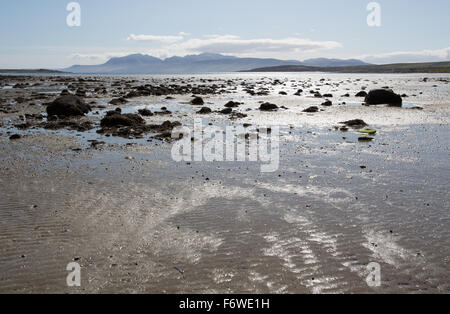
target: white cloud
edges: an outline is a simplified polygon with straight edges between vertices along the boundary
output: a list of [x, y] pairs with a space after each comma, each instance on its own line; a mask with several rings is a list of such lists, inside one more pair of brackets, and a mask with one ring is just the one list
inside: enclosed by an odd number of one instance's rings
[[140, 35], [130, 34], [127, 40], [132, 41], [145, 42], [174, 43], [183, 40], [185, 35], [188, 35], [185, 33], [180, 33], [179, 35], [173, 36], [169, 36], [149, 35]]
[[370, 63], [378, 64], [399, 63], [429, 62], [435, 62], [450, 61], [450, 47], [446, 48], [433, 50], [409, 51], [400, 51], [385, 53], [369, 55], [364, 55], [356, 57]]
[[291, 55], [298, 59], [302, 53], [312, 53], [342, 47], [342, 44], [334, 41], [317, 41], [293, 37], [281, 39], [243, 39], [235, 35], [205, 35], [200, 38], [196, 38], [184, 40], [188, 34], [182, 32], [175, 36], [143, 35], [137, 35], [131, 34], [127, 39], [131, 41], [152, 42], [158, 42], [163, 45], [159, 47], [152, 47], [152, 54], [156, 56], [170, 56], [177, 55], [181, 56], [192, 53], [202, 53], [206, 52], [211, 53], [231, 54], [236, 56], [265, 55], [268, 57], [277, 57], [280, 53], [282, 56]]
[[293, 38], [295, 37], [280, 39], [242, 39], [237, 36], [231, 35], [226, 35], [222, 36], [215, 36], [205, 39], [192, 39], [179, 44], [179, 47], [183, 48], [191, 52], [206, 52], [232, 54], [241, 54], [257, 52], [267, 52], [271, 53], [276, 52], [307, 52], [325, 50], [342, 47], [340, 43], [332, 41], [314, 41], [309, 39]]

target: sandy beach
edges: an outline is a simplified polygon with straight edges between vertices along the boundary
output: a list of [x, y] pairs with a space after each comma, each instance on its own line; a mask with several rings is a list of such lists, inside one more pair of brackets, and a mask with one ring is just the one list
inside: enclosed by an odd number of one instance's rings
[[[450, 76], [446, 74], [410, 74], [235, 73], [227, 74], [154, 76], [62, 75], [0, 75], [0, 293], [382, 293], [450, 293], [450, 131]], [[261, 161], [178, 162], [173, 159], [172, 149], [177, 140], [169, 135], [176, 124], [193, 129], [195, 119], [202, 119], [203, 126], [213, 125], [223, 130], [228, 126], [241, 126], [247, 130], [240, 140], [245, 142], [249, 133], [258, 136], [259, 128], [279, 126], [279, 163], [276, 172], [261, 173]], [[47, 116], [47, 107], [62, 94], [77, 95], [92, 109], [82, 117], [64, 119]], [[363, 106], [364, 98], [356, 97], [358, 92], [385, 88], [402, 95], [403, 107]], [[104, 118], [120, 107], [121, 115], [138, 114], [145, 124], [117, 129], [106, 124]], [[81, 265], [81, 287], [68, 287], [66, 267], [71, 261]], [[381, 287], [370, 287], [366, 281], [370, 262], [381, 266]], [[353, 128], [340, 123], [356, 119], [364, 120], [365, 127]], [[375, 130], [377, 134], [364, 141], [361, 129]], [[260, 111], [262, 103], [276, 104], [276, 111]], [[230, 101], [240, 103], [227, 112], [221, 112]], [[194, 97], [202, 97], [203, 105], [192, 105]], [[318, 112], [303, 112], [314, 105]]]

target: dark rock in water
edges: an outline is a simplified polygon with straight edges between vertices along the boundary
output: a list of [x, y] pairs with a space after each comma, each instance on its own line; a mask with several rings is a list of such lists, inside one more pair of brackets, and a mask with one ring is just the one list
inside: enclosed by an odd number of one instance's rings
[[258, 108], [262, 111], [275, 111], [279, 108], [278, 107], [277, 105], [266, 102], [266, 103], [261, 104], [260, 108]]
[[315, 92], [314, 97], [317, 98], [322, 98], [323, 97], [320, 92]]
[[104, 117], [101, 121], [101, 126], [104, 127], [110, 127], [131, 126], [129, 127], [145, 125], [145, 120], [141, 117], [139, 115], [133, 114], [121, 114], [114, 111], [109, 111], [111, 112], [108, 112], [106, 117]]
[[113, 99], [108, 103], [114, 105], [119, 105], [126, 104], [128, 102], [125, 98], [121, 97], [122, 98], [117, 98]]
[[204, 104], [204, 100], [200, 97], [195, 97], [191, 102], [192, 105], [202, 105]]
[[69, 91], [66, 89], [65, 89], [61, 92], [60, 96], [66, 96], [71, 95]]
[[172, 112], [168, 110], [166, 109], [168, 108], [161, 108], [161, 111], [158, 111], [154, 112], [154, 115], [168, 115], [172, 114]]
[[279, 95], [287, 95], [287, 93], [283, 91], [281, 91], [280, 90]]
[[327, 101], [321, 104], [321, 106], [331, 107], [332, 106], [332, 102], [329, 100], [327, 100]]
[[14, 134], [10, 136], [9, 139], [12, 140], [16, 140], [21, 138], [21, 135], [17, 134]]
[[58, 98], [51, 103], [47, 107], [47, 114], [50, 116], [54, 115], [55, 116], [81, 116], [88, 113], [91, 109], [89, 105], [85, 104], [84, 100], [77, 96], [68, 95], [70, 96], [62, 96]]
[[246, 118], [247, 116], [248, 115], [238, 112], [235, 111], [231, 113], [231, 115], [230, 119], [237, 119]]
[[303, 112], [308, 113], [315, 113], [319, 111], [319, 108], [315, 106], [313, 106], [308, 108], [304, 110], [303, 111]]
[[350, 94], [347, 93], [341, 96], [342, 97], [350, 97]]
[[400, 95], [396, 94], [391, 90], [383, 89], [379, 89], [375, 90], [371, 90], [365, 99], [365, 103], [368, 105], [380, 105], [384, 104], [392, 106], [396, 106], [401, 107], [402, 105], [402, 99]]
[[219, 112], [222, 114], [231, 114], [232, 112], [232, 108], [227, 108], [222, 110]]
[[324, 94], [323, 97], [327, 98], [331, 98], [334, 96], [331, 94]]
[[208, 114], [212, 112], [212, 110], [210, 108], [206, 107], [202, 107], [200, 111], [196, 112], [199, 114]]
[[359, 137], [358, 140], [360, 142], [369, 142], [373, 141], [374, 138], [372, 137]]
[[298, 89], [296, 93], [293, 95], [297, 96], [301, 96], [303, 92], [303, 90], [302, 89]]
[[227, 108], [235, 108], [239, 106], [240, 104], [240, 103], [232, 101], [228, 102], [225, 106]]
[[361, 91], [354, 96], [356, 97], [366, 97], [368, 95], [367, 92], [363, 91]]
[[353, 120], [346, 121], [344, 122], [340, 122], [340, 123], [345, 125], [349, 127], [356, 128], [362, 128], [368, 125], [361, 119], [355, 119]]
[[39, 126], [45, 129], [50, 130], [68, 129], [75, 130], [79, 132], [84, 132], [93, 129], [93, 124], [89, 121], [81, 121], [78, 119], [69, 119], [65, 118], [67, 119], [60, 119], [62, 120], [57, 119], [42, 123]]
[[151, 116], [153, 116], [153, 113], [148, 109], [141, 109], [137, 111], [139, 112], [138, 113], [142, 116], [146, 117]]

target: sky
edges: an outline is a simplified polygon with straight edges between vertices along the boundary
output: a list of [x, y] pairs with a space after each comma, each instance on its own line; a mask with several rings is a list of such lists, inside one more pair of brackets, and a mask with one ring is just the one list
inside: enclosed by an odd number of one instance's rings
[[[345, 59], [356, 58], [375, 64], [406, 62], [450, 61], [450, 0], [377, 0], [379, 10], [372, 6], [368, 11], [369, 0], [144, 0], [78, 0], [80, 26], [68, 26], [76, 21], [76, 9], [66, 10], [70, 0], [2, 0], [0, 6], [0, 68], [62, 68], [77, 64], [100, 64], [112, 57], [141, 53], [163, 58], [208, 52], [244, 57], [263, 57], [290, 60], [301, 60], [320, 57]], [[67, 22], [69, 13], [72, 18]]]

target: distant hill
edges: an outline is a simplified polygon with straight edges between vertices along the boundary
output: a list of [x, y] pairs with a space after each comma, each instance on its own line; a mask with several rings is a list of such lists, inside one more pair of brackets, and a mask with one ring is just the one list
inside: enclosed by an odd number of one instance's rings
[[431, 63], [406, 63], [398, 64], [376, 65], [345, 66], [323, 67], [299, 65], [299, 66], [285, 65], [281, 66], [257, 68], [245, 72], [322, 72], [345, 73], [450, 73], [450, 62], [435, 62]]
[[354, 59], [345, 60], [337, 59], [315, 58], [317, 59], [309, 59], [302, 62], [302, 65], [306, 66], [319, 67], [341, 67], [352, 66], [371, 65], [368, 63], [366, 63], [360, 60]]
[[294, 60], [286, 60], [255, 58], [241, 58], [230, 56], [225, 56], [220, 54], [205, 53], [197, 55], [190, 55], [183, 57], [171, 57], [164, 60], [147, 55], [139, 54], [135, 54], [123, 57], [113, 58], [101, 65], [76, 65], [63, 70], [74, 73], [83, 73], [122, 74], [184, 74], [228, 72], [246, 71], [257, 68], [267, 67], [284, 66], [288, 65], [295, 66], [299, 66], [307, 64], [314, 64], [318, 66], [343, 66], [367, 64], [361, 61], [356, 60], [320, 59], [311, 59], [303, 62]]
[[0, 69], [0, 73], [4, 74], [7, 73], [14, 74], [21, 73], [19, 74], [28, 73], [44, 73], [42, 74], [51, 73], [56, 73], [54, 74], [61, 73], [66, 73], [62, 71], [43, 69]]

